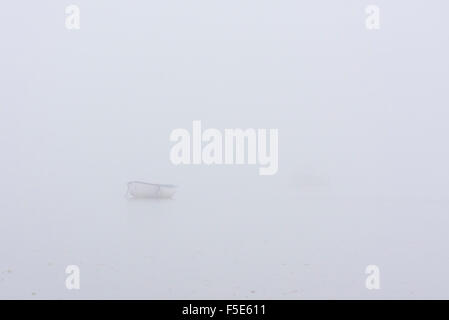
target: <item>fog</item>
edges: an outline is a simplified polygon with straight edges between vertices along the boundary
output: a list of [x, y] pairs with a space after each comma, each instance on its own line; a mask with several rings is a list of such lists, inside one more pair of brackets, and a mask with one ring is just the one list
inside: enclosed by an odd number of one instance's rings
[[[18, 0], [2, 4], [0, 21], [0, 298], [115, 299], [177, 299], [448, 298], [449, 153], [447, 149], [449, 86], [447, 1], [325, 1], [263, 0], [73, 1], [81, 9], [81, 30], [65, 29], [65, 3], [56, 0], [34, 2]], [[192, 129], [193, 120], [200, 120], [204, 128], [279, 129], [279, 169], [276, 175], [260, 176], [257, 165], [173, 165], [169, 159], [171, 131], [178, 128]], [[179, 185], [174, 199], [127, 199], [124, 195], [130, 180]], [[365, 5], [376, 4], [380, 9], [380, 30], [365, 29]], [[67, 265], [79, 265], [81, 290], [68, 290], [65, 285]], [[367, 265], [379, 266], [381, 289], [369, 291], [365, 286]]]

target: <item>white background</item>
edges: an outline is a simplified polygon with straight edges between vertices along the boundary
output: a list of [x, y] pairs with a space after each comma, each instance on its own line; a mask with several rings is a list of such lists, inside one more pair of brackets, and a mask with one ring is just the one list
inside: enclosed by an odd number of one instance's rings
[[[15, 1], [1, 3], [0, 17], [0, 298], [101, 298], [148, 298], [152, 299], [241, 298], [305, 299], [312, 298], [448, 298], [449, 154], [447, 150], [449, 86], [448, 1], [358, 1], [237, 0], [99, 1], [76, 0], [81, 10], [81, 31], [69, 31], [65, 27], [65, 1]], [[191, 130], [192, 120], [201, 120], [205, 128], [279, 128], [279, 173], [274, 176], [258, 176], [258, 166], [173, 166], [169, 160], [169, 132], [180, 127]], [[129, 180], [179, 184], [181, 188], [173, 200], [128, 201], [123, 197]], [[81, 289], [69, 291], [65, 286], [65, 266], [72, 264], [81, 267]], [[381, 30], [371, 32], [365, 28], [365, 5], [379, 5]], [[381, 290], [365, 289], [365, 266], [377, 264], [381, 272]]]

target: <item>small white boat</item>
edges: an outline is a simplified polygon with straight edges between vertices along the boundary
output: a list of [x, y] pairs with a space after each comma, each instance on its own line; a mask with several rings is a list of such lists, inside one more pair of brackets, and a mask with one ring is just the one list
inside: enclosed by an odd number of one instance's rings
[[127, 184], [128, 187], [126, 196], [136, 198], [171, 198], [175, 193], [177, 189], [177, 186], [169, 184], [156, 184], [138, 181], [132, 181]]

